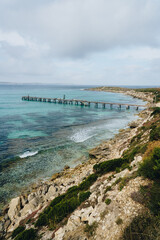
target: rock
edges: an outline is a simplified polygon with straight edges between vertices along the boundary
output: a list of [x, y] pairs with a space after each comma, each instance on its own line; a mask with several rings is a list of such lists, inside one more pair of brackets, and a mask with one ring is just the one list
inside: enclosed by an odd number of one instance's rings
[[80, 223], [80, 217], [77, 217], [79, 216], [72, 214], [74, 215], [71, 215], [68, 221], [70, 220], [71, 221], [75, 224], [74, 225], [78, 226]]
[[132, 129], [138, 127], [138, 123], [136, 122], [131, 122], [128, 126]]
[[46, 199], [49, 200], [53, 200], [58, 194], [55, 187], [51, 185], [48, 190], [48, 191], [45, 196]]
[[4, 219], [6, 222], [9, 218], [8, 214], [5, 214]]
[[28, 200], [26, 196], [21, 196], [21, 204], [23, 208], [26, 203], [27, 205]]
[[4, 228], [7, 229], [11, 223], [11, 221], [9, 220], [7, 220], [4, 225]]
[[8, 203], [5, 207], [4, 205], [3, 211], [2, 209], [4, 215], [8, 212], [9, 208], [9, 207]]
[[68, 165], [65, 165], [63, 171], [64, 171], [70, 168]]
[[55, 173], [53, 176], [52, 174], [51, 181], [53, 181], [61, 176], [61, 174], [59, 173]]
[[59, 228], [55, 233], [55, 238], [53, 239], [58, 240], [62, 240], [65, 234], [65, 228]]
[[13, 220], [17, 214], [18, 213], [18, 209], [20, 204], [20, 197], [16, 197], [18, 198], [13, 198], [10, 203], [9, 206], [8, 215], [11, 220]]
[[84, 222], [88, 221], [89, 220], [89, 216], [90, 216], [93, 210], [93, 208], [91, 205], [89, 208], [83, 209], [83, 212], [81, 216], [81, 221]]
[[42, 188], [42, 194], [44, 195], [48, 192], [49, 186], [48, 185], [44, 185]]
[[35, 193], [31, 193], [28, 197], [28, 202], [29, 202], [35, 197]]
[[0, 233], [3, 232], [4, 228], [4, 222], [0, 222]]

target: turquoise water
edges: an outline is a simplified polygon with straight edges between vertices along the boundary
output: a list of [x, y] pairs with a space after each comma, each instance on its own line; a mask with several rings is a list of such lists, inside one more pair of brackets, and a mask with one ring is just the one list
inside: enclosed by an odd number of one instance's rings
[[130, 121], [136, 118], [135, 113], [137, 113], [134, 107], [127, 111], [125, 108], [119, 109], [115, 106], [111, 110], [108, 105], [107, 109], [99, 108], [95, 108], [93, 104], [89, 107], [85, 107], [74, 105], [66, 105], [50, 103], [21, 101], [21, 97], [27, 95], [45, 97], [61, 97], [65, 94], [67, 99], [73, 99], [71, 98], [110, 102], [145, 104], [143, 101], [121, 94], [85, 91], [83, 90], [87, 86], [64, 86], [42, 85], [1, 85], [0, 86], [0, 188], [0, 201], [3, 202], [20, 193], [23, 188], [28, 186], [36, 180], [49, 178], [54, 173], [62, 170], [65, 165], [74, 166], [83, 161], [86, 161], [88, 156], [88, 150], [95, 146], [102, 141], [111, 138], [120, 128], [124, 128]]

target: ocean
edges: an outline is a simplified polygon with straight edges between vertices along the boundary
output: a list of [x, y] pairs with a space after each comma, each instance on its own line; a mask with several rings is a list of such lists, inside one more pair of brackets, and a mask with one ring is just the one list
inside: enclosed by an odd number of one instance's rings
[[83, 90], [91, 86], [78, 86], [36, 85], [0, 84], [0, 198], [1, 206], [13, 197], [17, 196], [24, 188], [27, 189], [33, 182], [50, 178], [53, 174], [62, 170], [66, 164], [73, 167], [82, 162], [87, 161], [88, 157], [88, 151], [103, 141], [109, 139], [115, 135], [121, 128], [125, 128], [129, 122], [137, 118], [135, 107], [131, 107], [128, 111], [124, 106], [120, 109], [115, 105], [111, 110], [109, 105], [104, 110], [100, 105], [97, 109], [93, 104], [89, 107], [77, 105], [60, 104], [40, 102], [30, 102], [21, 100], [22, 97], [27, 95], [41, 97], [62, 97], [65, 93], [66, 99], [80, 99], [110, 102], [145, 104], [142, 100], [136, 99], [132, 97], [117, 93], [95, 92]]

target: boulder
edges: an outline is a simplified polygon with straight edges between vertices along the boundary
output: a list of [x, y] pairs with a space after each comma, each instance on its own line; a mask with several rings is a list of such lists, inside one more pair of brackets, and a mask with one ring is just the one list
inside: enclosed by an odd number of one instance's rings
[[18, 210], [20, 206], [20, 197], [16, 197], [18, 198], [13, 198], [10, 203], [9, 206], [8, 215], [11, 220], [13, 220], [16, 216], [18, 214]]
[[45, 196], [46, 200], [52, 200], [57, 196], [57, 192], [55, 187], [51, 185], [48, 190], [48, 191]]

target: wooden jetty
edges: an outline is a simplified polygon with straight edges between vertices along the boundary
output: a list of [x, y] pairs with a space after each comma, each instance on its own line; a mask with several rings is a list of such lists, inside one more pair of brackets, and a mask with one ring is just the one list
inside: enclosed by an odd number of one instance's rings
[[113, 105], [117, 105], [120, 109], [123, 105], [124, 107], [125, 105], [126, 109], [130, 109], [130, 107], [136, 107], [136, 111], [137, 110], [142, 107], [143, 108], [146, 106], [144, 105], [131, 104], [125, 103], [120, 103], [104, 102], [94, 101], [82, 100], [74, 99], [56, 98], [52, 98], [38, 97], [24, 96], [23, 95], [22, 100], [27, 101], [45, 102], [51, 103], [68, 104], [72, 104], [84, 106], [89, 106], [94, 103], [95, 107], [99, 107], [97, 106], [100, 105], [104, 108], [107, 106], [105, 105], [110, 105], [110, 109], [111, 107], [112, 109]]

